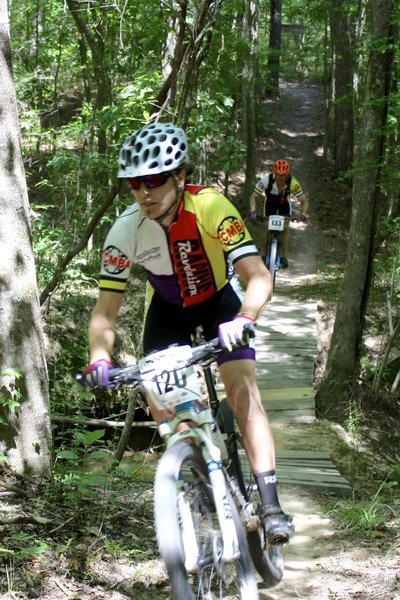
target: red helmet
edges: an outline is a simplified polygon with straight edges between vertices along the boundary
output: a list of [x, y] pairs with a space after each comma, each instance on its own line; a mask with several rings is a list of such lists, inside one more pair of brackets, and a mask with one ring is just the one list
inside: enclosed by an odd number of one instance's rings
[[276, 174], [289, 175], [291, 170], [291, 167], [289, 162], [285, 159], [279, 159], [274, 162], [273, 167], [273, 173]]

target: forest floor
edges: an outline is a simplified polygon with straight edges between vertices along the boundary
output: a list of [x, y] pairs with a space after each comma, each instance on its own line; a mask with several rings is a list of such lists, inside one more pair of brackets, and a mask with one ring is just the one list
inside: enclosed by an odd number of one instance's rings
[[[164, 566], [158, 558], [152, 519], [152, 481], [157, 452], [126, 452], [120, 472], [107, 476], [96, 493], [90, 492], [89, 477], [103, 474], [91, 463], [84, 474], [81, 470], [70, 482], [70, 494], [66, 493], [65, 483], [55, 481], [51, 489], [45, 486], [20, 488], [21, 495], [16, 497], [14, 487], [0, 494], [0, 576], [0, 600], [23, 599], [46, 600], [165, 600], [170, 596]], [[387, 462], [400, 463], [391, 433], [395, 426], [389, 417], [373, 428], [368, 417], [358, 414], [351, 428], [338, 424], [318, 421], [306, 430], [288, 424], [287, 433], [303, 448], [328, 450], [354, 489], [354, 498], [346, 501], [310, 490], [281, 486], [281, 500], [285, 508], [295, 515], [296, 533], [286, 550], [286, 570], [284, 579], [276, 588], [266, 589], [260, 581], [260, 600], [308, 599], [316, 600], [400, 600], [400, 566], [399, 501], [393, 497], [389, 507], [377, 491], [387, 475]], [[292, 295], [307, 294], [317, 302], [317, 325], [318, 347], [315, 375], [317, 382], [323, 372], [333, 323], [334, 299], [322, 301], [318, 294], [320, 269], [336, 273], [343, 269], [349, 218], [350, 194], [347, 187], [334, 179], [328, 161], [323, 159], [323, 111], [319, 87], [283, 81], [280, 99], [266, 102], [264, 132], [259, 147], [259, 175], [269, 171], [275, 158], [286, 157], [293, 163], [293, 174], [299, 179], [311, 202], [309, 223], [293, 227], [288, 271], [279, 273], [279, 283]], [[255, 240], [259, 244], [261, 225], [249, 225]], [[243, 181], [239, 179], [233, 183], [230, 195], [234, 199]], [[17, 483], [9, 477], [8, 483], [13, 486]]]

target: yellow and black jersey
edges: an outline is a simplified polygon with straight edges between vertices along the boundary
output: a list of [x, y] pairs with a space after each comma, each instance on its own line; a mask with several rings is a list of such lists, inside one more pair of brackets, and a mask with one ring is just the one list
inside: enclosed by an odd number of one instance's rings
[[130, 269], [133, 263], [142, 265], [146, 272], [149, 282], [156, 292], [168, 302], [186, 307], [198, 304], [210, 298], [228, 283], [227, 272], [228, 259], [233, 263], [244, 257], [258, 255], [257, 249], [238, 211], [232, 203], [215, 189], [196, 186], [186, 186], [185, 191], [180, 203], [175, 221], [166, 232], [157, 221], [146, 218], [136, 203], [123, 212], [114, 224], [106, 238], [103, 250], [99, 289], [123, 293], [126, 289]]
[[267, 199], [271, 196], [280, 198], [281, 203], [285, 202], [292, 193], [295, 197], [299, 197], [304, 193], [298, 180], [294, 177], [290, 175], [287, 177], [285, 186], [282, 192], [279, 192], [274, 174], [270, 173], [260, 179], [253, 190], [259, 195], [265, 195]]

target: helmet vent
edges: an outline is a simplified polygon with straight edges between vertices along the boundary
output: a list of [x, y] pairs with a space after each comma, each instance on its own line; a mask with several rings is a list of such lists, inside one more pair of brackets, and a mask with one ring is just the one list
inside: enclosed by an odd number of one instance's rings
[[160, 173], [180, 168], [185, 162], [189, 160], [187, 139], [184, 131], [172, 123], [153, 123], [145, 126], [127, 137], [120, 151], [119, 160], [119, 177], [141, 177], [153, 173]]

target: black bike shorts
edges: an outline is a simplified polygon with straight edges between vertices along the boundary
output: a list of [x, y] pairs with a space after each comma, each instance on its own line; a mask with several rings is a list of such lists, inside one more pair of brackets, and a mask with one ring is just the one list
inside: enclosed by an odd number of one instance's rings
[[[205, 339], [210, 340], [218, 336], [218, 328], [219, 324], [232, 320], [237, 314], [241, 307], [241, 301], [229, 283], [211, 299], [200, 304], [189, 307], [183, 307], [169, 303], [154, 292], [146, 313], [143, 336], [143, 350], [145, 354], [157, 350], [164, 349], [172, 344], [192, 344], [192, 337], [196, 332], [197, 327], [202, 326]], [[252, 339], [249, 344], [231, 352], [223, 352], [217, 359], [218, 364], [234, 360], [247, 359], [255, 360], [254, 344]]]
[[280, 205], [277, 197], [271, 196], [265, 201], [264, 212], [264, 216], [268, 217], [271, 215], [277, 214], [282, 216], [289, 217], [291, 216], [291, 205], [288, 199]]

